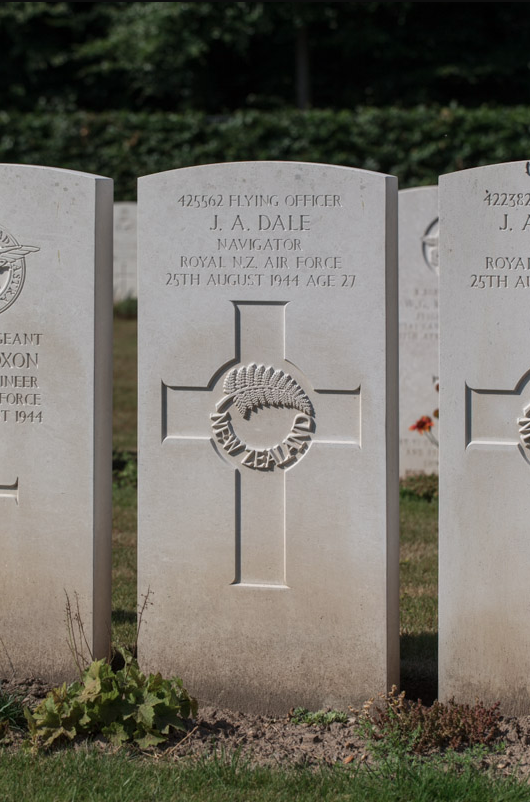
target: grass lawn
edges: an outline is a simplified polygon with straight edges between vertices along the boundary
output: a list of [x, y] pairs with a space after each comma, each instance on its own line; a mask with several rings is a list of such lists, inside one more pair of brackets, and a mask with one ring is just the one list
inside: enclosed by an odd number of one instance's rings
[[437, 565], [438, 500], [429, 501], [411, 498], [400, 498], [400, 610], [401, 686], [410, 698], [420, 698], [426, 703], [431, 703], [437, 695]]
[[96, 802], [209, 802], [322, 802], [438, 802], [529, 802], [529, 787], [512, 779], [495, 778], [482, 773], [467, 761], [449, 768], [430, 762], [415, 765], [393, 762], [370, 769], [363, 765], [353, 769], [345, 767], [325, 768], [321, 770], [252, 768], [240, 762], [236, 756], [230, 760], [210, 759], [192, 763], [188, 761], [177, 763], [134, 757], [124, 751], [115, 755], [102, 755], [84, 748], [35, 757], [22, 753], [10, 756], [0, 754], [0, 798], [5, 802]]
[[[114, 483], [113, 492], [113, 566], [112, 570], [113, 590], [113, 607], [112, 622], [114, 643], [131, 646], [136, 638], [136, 544], [137, 502], [135, 482], [126, 479]], [[126, 455], [136, 455], [137, 443], [136, 415], [137, 411], [137, 349], [136, 345], [137, 329], [137, 319], [124, 319], [115, 317], [114, 336], [113, 449]]]
[[113, 399], [113, 444], [115, 449], [137, 451], [137, 429], [136, 425], [137, 403], [137, 319], [125, 319], [114, 317], [114, 376]]
[[[98, 749], [81, 746], [38, 756], [23, 750], [11, 752], [0, 747], [0, 801], [31, 800], [38, 802], [82, 802], [92, 800], [139, 802], [178, 800], [225, 802], [278, 800], [310, 802], [314, 800], [356, 800], [384, 802], [434, 802], [438, 800], [477, 802], [530, 800], [529, 785], [481, 771], [480, 760], [471, 754], [421, 760], [394, 751], [374, 764], [354, 763], [316, 771], [306, 768], [275, 769], [251, 768], [236, 755], [192, 761], [147, 758], [136, 749], [101, 754]], [[436, 697], [437, 579], [437, 503], [403, 492], [401, 503], [401, 654], [402, 686], [409, 697], [429, 703]], [[136, 446], [136, 319], [115, 319], [115, 349], [114, 432], [115, 464], [119, 469], [114, 486], [113, 549], [113, 643], [132, 646], [136, 635], [136, 509], [135, 462]]]

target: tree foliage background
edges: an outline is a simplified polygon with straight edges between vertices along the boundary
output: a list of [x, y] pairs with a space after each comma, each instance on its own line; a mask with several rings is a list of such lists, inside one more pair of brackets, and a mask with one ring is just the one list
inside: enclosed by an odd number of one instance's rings
[[440, 173], [500, 161], [527, 159], [530, 152], [530, 16], [528, 3], [502, 2], [6, 2], [0, 3], [0, 161], [43, 164], [100, 173], [115, 178], [116, 200], [134, 199], [137, 175], [195, 164], [260, 159], [319, 161], [395, 173], [402, 187], [436, 182]]
[[245, 108], [272, 109], [296, 104], [296, 58], [303, 56], [298, 68], [309, 72], [312, 106], [319, 108], [352, 108], [359, 104], [380, 106], [393, 104], [448, 103], [455, 101], [471, 107], [484, 103], [517, 104], [528, 102], [530, 70], [530, 16], [527, 3], [507, 2], [451, 3], [413, 2], [7, 2], [0, 5], [0, 60], [3, 75], [0, 84], [0, 107], [26, 112], [40, 108], [99, 110], [116, 109], [174, 111], [196, 110], [218, 115]]

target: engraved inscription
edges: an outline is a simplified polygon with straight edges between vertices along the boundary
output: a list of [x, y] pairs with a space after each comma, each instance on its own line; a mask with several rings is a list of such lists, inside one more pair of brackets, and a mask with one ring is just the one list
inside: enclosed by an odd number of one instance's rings
[[530, 276], [525, 272], [530, 270], [530, 257], [515, 255], [502, 255], [498, 256], [485, 256], [484, 269], [489, 272], [482, 274], [470, 274], [470, 287], [474, 289], [525, 289], [530, 288]]
[[488, 274], [471, 274], [470, 279], [470, 288], [477, 289], [530, 289], [530, 275], [521, 275], [515, 276]]
[[40, 348], [42, 344], [42, 333], [12, 332], [0, 332], [0, 399], [0, 423], [13, 423], [20, 424], [41, 423], [43, 415], [42, 410], [42, 395], [39, 383]]
[[[530, 215], [529, 211], [530, 203], [530, 193], [526, 192], [507, 192], [493, 191], [486, 189], [482, 201], [488, 210], [492, 211], [492, 223], [494, 230], [508, 233], [516, 231], [530, 232]], [[508, 212], [503, 210], [508, 208]]]
[[485, 256], [485, 270], [516, 270], [530, 270], [530, 257], [512, 256], [495, 256], [497, 257]]
[[[212, 428], [217, 441], [229, 455], [239, 455], [242, 451], [241, 464], [256, 470], [272, 470], [276, 467], [284, 468], [296, 462], [308, 448], [311, 434], [315, 428], [313, 405], [299, 384], [288, 374], [281, 370], [254, 363], [231, 370], [225, 379], [223, 387], [225, 395], [216, 405], [216, 413], [211, 414]], [[255, 448], [244, 443], [237, 435], [234, 429], [231, 416], [227, 409], [232, 404], [236, 406], [243, 418], [248, 420], [253, 412], [265, 407], [297, 409], [301, 414], [296, 415], [289, 433], [281, 442], [266, 448]]]
[[30, 253], [40, 251], [39, 247], [27, 245], [22, 245], [4, 228], [0, 226], [0, 314], [14, 303], [21, 293], [24, 284], [26, 272], [25, 256]]
[[470, 287], [474, 289], [504, 289], [508, 288], [508, 277], [504, 276], [479, 274], [471, 274], [470, 279]]
[[530, 193], [520, 193], [492, 192], [486, 189], [483, 201], [488, 206], [503, 206], [511, 208], [526, 206], [526, 207], [530, 206]]
[[[481, 254], [473, 268], [474, 272], [468, 275], [468, 288], [475, 290], [496, 290], [501, 292], [530, 289], [530, 275], [524, 275], [530, 271], [530, 256], [521, 248], [518, 253], [511, 251], [511, 247], [507, 245], [490, 254]], [[507, 241], [520, 234], [530, 234], [530, 193], [502, 191], [498, 187], [496, 192], [486, 188], [475, 198], [480, 207], [480, 215], [491, 229], [493, 235]]]
[[433, 287], [414, 287], [413, 291], [410, 296], [402, 300], [404, 313], [401, 317], [399, 325], [399, 332], [400, 342], [409, 341], [438, 341], [438, 286]]
[[[323, 192], [319, 194], [215, 194], [181, 195], [176, 202], [180, 213], [193, 216], [198, 227], [207, 235], [201, 247], [202, 252], [177, 253], [171, 263], [166, 266], [164, 281], [168, 287], [190, 290], [200, 287], [213, 290], [224, 287], [295, 288], [311, 287], [317, 290], [352, 290], [355, 286], [356, 275], [344, 255], [336, 252], [334, 245], [330, 253], [320, 252], [320, 240], [310, 246], [311, 238], [327, 221], [336, 209], [344, 210], [345, 204], [341, 195]], [[434, 250], [426, 239], [425, 246], [431, 260], [435, 260]]]

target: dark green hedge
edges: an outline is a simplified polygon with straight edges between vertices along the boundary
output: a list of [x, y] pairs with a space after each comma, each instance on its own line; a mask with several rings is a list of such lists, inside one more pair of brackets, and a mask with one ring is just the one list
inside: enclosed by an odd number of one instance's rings
[[212, 118], [199, 113], [188, 114], [108, 112], [96, 114], [83, 112], [23, 114], [0, 112], [0, 162], [44, 164], [102, 174], [114, 178], [116, 200], [135, 200], [137, 176], [174, 168], [207, 163], [252, 160], [289, 160], [323, 162], [364, 168], [398, 175], [401, 187], [435, 183], [439, 174], [484, 164], [530, 158], [530, 107], [426, 107], [420, 106], [409, 109], [366, 107], [336, 112], [326, 110], [261, 112], [247, 111], [220, 118]]

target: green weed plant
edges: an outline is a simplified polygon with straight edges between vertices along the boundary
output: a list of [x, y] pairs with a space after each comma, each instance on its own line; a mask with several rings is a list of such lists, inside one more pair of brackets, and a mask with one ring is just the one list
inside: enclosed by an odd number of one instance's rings
[[34, 748], [49, 748], [60, 742], [71, 741], [80, 736], [91, 736], [102, 734], [114, 745], [119, 746], [127, 742], [136, 744], [142, 748], [156, 746], [166, 741], [172, 733], [180, 731], [187, 732], [186, 719], [197, 714], [197, 702], [189, 695], [179, 678], [163, 679], [159, 673], [147, 676], [140, 671], [136, 659], [124, 649], [119, 649], [124, 661], [124, 668], [114, 671], [106, 659], [94, 661], [82, 672], [81, 680], [51, 690], [33, 712], [25, 707], [24, 713], [27, 720], [30, 734], [30, 742]]
[[290, 721], [295, 724], [300, 725], [304, 724], [312, 726], [327, 727], [333, 723], [348, 723], [348, 715], [342, 711], [334, 710], [323, 710], [314, 712], [310, 712], [307, 708], [298, 707], [291, 710], [289, 714]]
[[113, 449], [113, 483], [118, 487], [130, 486], [137, 487], [137, 482], [138, 471], [137, 462], [137, 456], [136, 452], [118, 449]]
[[19, 698], [13, 694], [5, 692], [0, 688], [0, 740], [6, 735], [10, 729], [22, 729], [25, 722], [23, 706]]
[[137, 319], [137, 299], [133, 297], [129, 296], [128, 297], [114, 304], [114, 316], [123, 319]]
[[415, 473], [400, 480], [400, 496], [402, 499], [413, 498], [418, 498], [430, 502], [438, 498], [438, 476], [435, 474]]
[[379, 744], [383, 747], [374, 751], [394, 750], [398, 752], [407, 753], [425, 754], [437, 749], [459, 750], [492, 745], [499, 735], [499, 725], [501, 717], [498, 703], [488, 707], [477, 700], [474, 706], [456, 703], [453, 698], [446, 703], [436, 701], [430, 706], [423, 705], [420, 699], [415, 702], [405, 699], [405, 692], [398, 693], [395, 685], [390, 692], [368, 700], [365, 704], [359, 718], [359, 728], [371, 745]]

